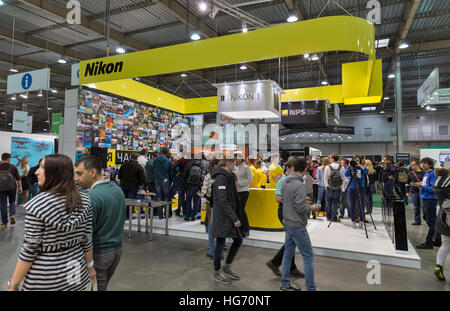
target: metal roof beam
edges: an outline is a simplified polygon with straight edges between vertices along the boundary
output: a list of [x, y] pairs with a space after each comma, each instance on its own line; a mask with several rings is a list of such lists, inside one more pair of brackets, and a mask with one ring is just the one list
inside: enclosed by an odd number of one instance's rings
[[[65, 21], [67, 16], [67, 8], [59, 3], [53, 0], [18, 0], [18, 1], [31, 7], [35, 9], [52, 15]], [[115, 41], [125, 45], [137, 51], [141, 50], [145, 50], [151, 47], [133, 38], [129, 37], [125, 37], [123, 33], [114, 29], [110, 29], [110, 35], [111, 39]], [[103, 36], [105, 35], [105, 28], [104, 24], [90, 19], [89, 16], [82, 14], [81, 17], [81, 25], [78, 25], [88, 30]]]
[[155, 3], [165, 11], [182, 22], [193, 30], [197, 31], [202, 35], [207, 38], [211, 38], [216, 37], [216, 32], [211, 28], [199, 17], [195, 15], [189, 11], [175, 0], [155, 0]]
[[[79, 60], [83, 60], [90, 59], [91, 56], [75, 50], [71, 49], [37, 37], [32, 36], [18, 30], [14, 30], [14, 41], [17, 41], [21, 43], [32, 47], [41, 49], [74, 59]], [[5, 39], [12, 40], [13, 38], [13, 31], [11, 28], [0, 26], [0, 37]]]

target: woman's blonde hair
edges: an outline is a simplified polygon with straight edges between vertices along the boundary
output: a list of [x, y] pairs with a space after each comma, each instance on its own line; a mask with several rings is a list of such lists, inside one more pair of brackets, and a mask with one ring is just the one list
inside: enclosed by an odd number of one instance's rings
[[369, 169], [368, 170], [369, 175], [371, 175], [375, 173], [376, 172], [373, 167], [373, 165], [370, 159], [369, 161], [368, 158], [365, 162], [365, 167]]
[[331, 162], [330, 163], [330, 158], [328, 157], [324, 157], [322, 160], [322, 170], [325, 170], [326, 166], [328, 166]]
[[27, 158], [24, 158], [20, 160], [20, 168], [22, 169], [26, 167], [26, 165], [30, 164], [29, 163]]

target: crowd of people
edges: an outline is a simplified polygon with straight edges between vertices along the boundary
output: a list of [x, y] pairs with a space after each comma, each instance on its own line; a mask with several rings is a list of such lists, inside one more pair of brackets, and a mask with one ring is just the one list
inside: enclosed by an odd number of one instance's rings
[[[202, 207], [206, 213], [205, 226], [209, 236], [207, 256], [212, 259], [214, 280], [227, 285], [241, 277], [232, 270], [233, 262], [245, 237], [249, 236], [250, 228], [245, 209], [251, 188], [275, 188], [275, 199], [279, 203], [278, 217], [285, 230], [285, 244], [266, 265], [280, 278], [280, 290], [299, 291], [298, 287], [291, 283], [290, 277], [305, 278], [307, 290], [316, 290], [314, 278], [314, 256], [307, 228], [308, 220], [326, 215], [327, 221], [338, 222], [345, 218], [345, 209], [354, 229], [363, 227], [365, 216], [373, 211], [373, 195], [378, 191], [382, 192], [384, 201], [396, 195], [407, 204], [409, 197], [414, 207], [414, 225], [421, 225], [421, 211], [429, 228], [425, 243], [416, 247], [424, 249], [440, 246], [435, 273], [438, 279], [445, 280], [443, 266], [450, 247], [449, 206], [450, 178], [448, 169], [434, 169], [432, 159], [413, 160], [409, 168], [400, 162], [396, 167], [390, 156], [385, 156], [382, 163], [373, 163], [362, 155], [356, 155], [350, 160], [332, 154], [328, 157], [292, 157], [283, 162], [277, 154], [273, 154], [269, 162], [261, 159], [245, 159], [237, 155], [232, 159], [190, 159], [173, 157], [165, 147], [160, 152], [152, 152], [149, 156], [146, 150], [133, 154], [118, 170], [110, 169], [110, 180], [104, 180], [100, 158], [87, 155], [74, 164], [66, 155], [49, 155], [42, 159], [36, 167], [30, 168], [21, 163], [21, 174], [9, 163], [10, 155], [3, 153], [0, 168], [0, 179], [12, 184], [0, 183], [0, 198], [3, 225], [8, 222], [5, 198], [9, 198], [11, 223], [15, 215], [14, 202], [16, 192], [23, 193], [23, 177], [28, 176], [28, 188], [35, 197], [26, 203], [25, 235], [18, 262], [9, 286], [9, 290], [17, 290], [23, 280], [23, 290], [83, 290], [95, 279], [99, 290], [105, 290], [122, 256], [122, 241], [125, 219], [131, 217], [125, 207], [125, 198], [137, 199], [141, 190], [154, 191], [157, 201], [171, 201], [178, 193], [178, 207], [174, 214], [188, 221], [199, 219]], [[294, 258], [296, 246], [303, 259], [304, 273], [297, 268]], [[158, 210], [159, 218], [172, 217], [172, 207]], [[225, 259], [226, 239], [233, 240]], [[66, 276], [73, 272], [74, 262], [79, 271], [71, 279]], [[51, 278], [43, 277], [39, 271], [45, 270], [50, 272]], [[37, 186], [40, 192], [36, 194], [31, 186]]]

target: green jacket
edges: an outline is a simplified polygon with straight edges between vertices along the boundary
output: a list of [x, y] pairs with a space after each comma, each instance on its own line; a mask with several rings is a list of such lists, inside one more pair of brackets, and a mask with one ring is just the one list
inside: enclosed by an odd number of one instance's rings
[[104, 182], [96, 185], [89, 193], [92, 208], [93, 230], [93, 251], [95, 255], [104, 254], [118, 249], [122, 247], [122, 243], [125, 220], [125, 199], [122, 189], [115, 184], [108, 182]]
[[145, 180], [147, 184], [150, 183], [154, 183], [154, 170], [153, 163], [154, 159], [149, 159], [146, 164], [145, 169]]

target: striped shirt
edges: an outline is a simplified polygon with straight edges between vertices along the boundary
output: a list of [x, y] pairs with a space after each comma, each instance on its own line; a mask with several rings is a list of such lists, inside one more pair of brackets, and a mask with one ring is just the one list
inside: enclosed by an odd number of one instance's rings
[[71, 213], [67, 212], [65, 205], [66, 197], [42, 192], [25, 205], [26, 212], [25, 223], [25, 235], [19, 257], [20, 261], [33, 263], [24, 281], [23, 290], [84, 290], [90, 282], [84, 257], [84, 253], [92, 249], [92, 213], [90, 201], [88, 194], [81, 193], [82, 207]]

